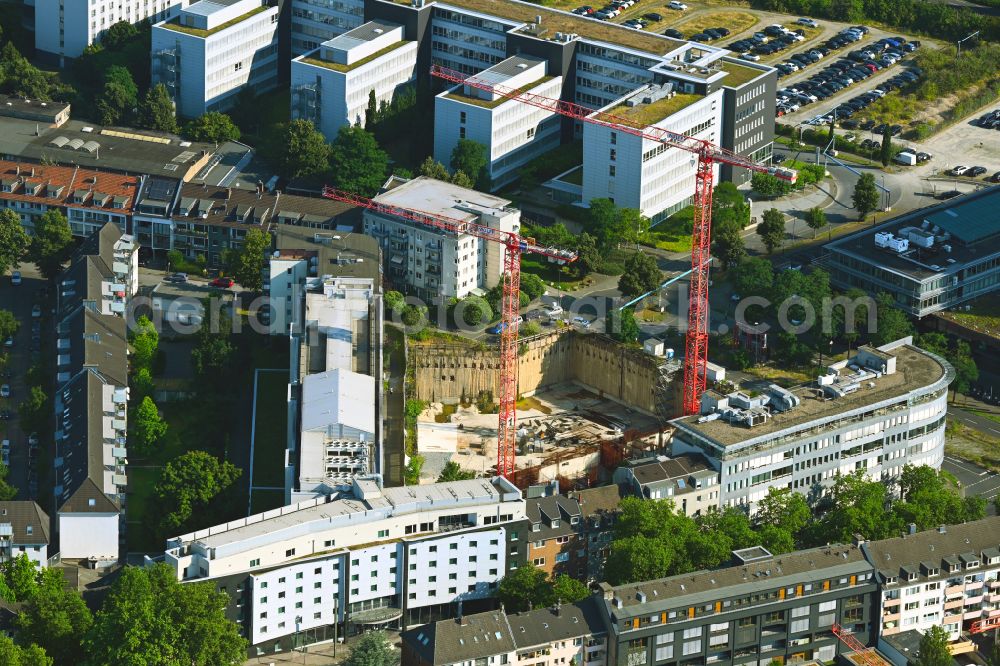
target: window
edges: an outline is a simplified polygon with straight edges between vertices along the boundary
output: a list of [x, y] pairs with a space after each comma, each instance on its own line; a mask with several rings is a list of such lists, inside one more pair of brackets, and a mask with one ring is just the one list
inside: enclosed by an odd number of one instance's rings
[[388, 529], [378, 530], [378, 537], [381, 538], [385, 538], [389, 536], [389, 531]]
[[615, 165], [610, 165], [609, 168], [609, 176], [611, 177], [615, 177], [616, 175], [616, 169]]
[[243, 63], [242, 62], [238, 62], [234, 64], [234, 71], [238, 71], [242, 70]]
[[683, 655], [687, 656], [693, 654], [700, 652], [702, 648], [702, 643], [700, 639], [683, 643]]
[[254, 559], [250, 560], [250, 568], [255, 567], [260, 565], [260, 561], [259, 557]]
[[466, 138], [466, 128], [463, 126], [459, 128], [459, 135], [460, 139], [462, 139]]
[[293, 548], [291, 549], [287, 549], [285, 555], [285, 557], [293, 557], [295, 554], [295, 549]]
[[809, 618], [802, 618], [804, 619], [793, 620], [791, 623], [791, 632], [796, 633], [809, 631]]
[[544, 557], [540, 558], [536, 558], [532, 561], [535, 566], [542, 566], [546, 563], [544, 562], [546, 561]]

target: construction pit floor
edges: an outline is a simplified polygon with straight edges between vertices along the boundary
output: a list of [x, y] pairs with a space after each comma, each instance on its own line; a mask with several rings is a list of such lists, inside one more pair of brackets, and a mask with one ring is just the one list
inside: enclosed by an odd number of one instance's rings
[[[659, 424], [655, 417], [600, 396], [590, 389], [574, 382], [550, 387], [518, 402], [517, 419], [519, 445], [516, 457], [516, 468], [539, 466], [539, 481], [545, 481], [560, 476], [581, 476], [598, 464], [601, 441], [617, 439], [626, 431], [633, 430], [646, 434], [659, 431]], [[483, 476], [494, 475], [497, 450], [498, 417], [496, 413], [481, 414], [475, 405], [447, 405], [432, 403], [418, 418], [418, 451], [425, 459], [421, 475], [421, 484], [436, 481], [446, 463], [453, 460], [462, 468]]]

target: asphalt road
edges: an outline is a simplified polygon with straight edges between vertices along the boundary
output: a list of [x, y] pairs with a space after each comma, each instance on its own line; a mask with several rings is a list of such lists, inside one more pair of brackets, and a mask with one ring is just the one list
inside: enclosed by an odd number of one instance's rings
[[996, 510], [993, 504], [994, 500], [1000, 493], [1000, 475], [962, 459], [946, 455], [941, 467], [956, 477], [966, 495], [970, 494], [980, 496], [987, 500], [987, 515], [996, 515]]
[[972, 413], [953, 406], [949, 406], [948, 413], [949, 418], [957, 421], [973, 429], [994, 437], [1000, 437], [1000, 423], [989, 418]]

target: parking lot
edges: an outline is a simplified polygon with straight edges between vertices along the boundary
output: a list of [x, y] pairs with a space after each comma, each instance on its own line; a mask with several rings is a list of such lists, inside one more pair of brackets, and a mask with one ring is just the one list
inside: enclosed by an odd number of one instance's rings
[[942, 469], [952, 474], [958, 481], [962, 490], [965, 495], [977, 495], [987, 500], [987, 513], [995, 516], [995, 509], [992, 505], [994, 500], [1000, 492], [1000, 475], [965, 460], [951, 456], [946, 455], [942, 464]]

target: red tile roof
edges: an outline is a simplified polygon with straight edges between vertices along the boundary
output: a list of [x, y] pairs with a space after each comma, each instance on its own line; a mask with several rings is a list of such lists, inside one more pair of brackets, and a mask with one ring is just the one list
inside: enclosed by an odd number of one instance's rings
[[[0, 191], [0, 199], [11, 201], [23, 201], [78, 208], [100, 208], [111, 209], [114, 197], [126, 197], [124, 204], [119, 210], [126, 212], [132, 208], [140, 181], [139, 177], [72, 167], [28, 164], [0, 160], [0, 180], [6, 189], [8, 185], [14, 185], [12, 192]], [[88, 196], [83, 203], [73, 203], [73, 193], [79, 189], [107, 195], [102, 205], [95, 205], [94, 196]], [[36, 194], [27, 190], [27, 186], [44, 185]], [[53, 189], [58, 191], [58, 196], [48, 196]]]

